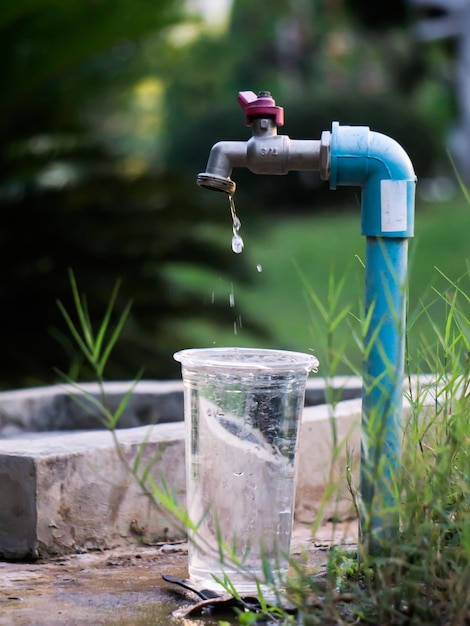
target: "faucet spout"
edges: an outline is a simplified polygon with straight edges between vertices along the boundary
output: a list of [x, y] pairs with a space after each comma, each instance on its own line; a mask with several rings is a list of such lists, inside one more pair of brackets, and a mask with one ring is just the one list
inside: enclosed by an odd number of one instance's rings
[[229, 195], [234, 195], [236, 188], [236, 183], [230, 178], [233, 167], [246, 167], [247, 161], [247, 142], [239, 141], [220, 141], [212, 147], [205, 172], [198, 174], [197, 179], [197, 184], [202, 187], [216, 191], [223, 192]]

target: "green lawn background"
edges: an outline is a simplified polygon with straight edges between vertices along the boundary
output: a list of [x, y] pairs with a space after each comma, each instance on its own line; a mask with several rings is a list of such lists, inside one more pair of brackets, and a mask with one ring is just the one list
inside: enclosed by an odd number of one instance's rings
[[[214, 301], [223, 302], [233, 310], [233, 324], [218, 330], [202, 322], [193, 322], [194, 347], [231, 345], [268, 347], [313, 352], [320, 356], [326, 340], [326, 330], [309, 294], [312, 289], [323, 303], [327, 303], [329, 286], [346, 275], [337, 310], [351, 303], [353, 315], [347, 315], [335, 332], [338, 337], [337, 344], [349, 343], [350, 358], [357, 366], [361, 361], [360, 349], [352, 340], [353, 333], [359, 328], [353, 316], [359, 312], [363, 298], [363, 266], [365, 240], [360, 233], [360, 211], [320, 213], [257, 219], [250, 224], [249, 209], [237, 204], [237, 211], [242, 221], [242, 234], [246, 245], [242, 255], [248, 255], [248, 263], [252, 270], [251, 284], [247, 286], [223, 280], [212, 272], [197, 272], [185, 266], [173, 272], [172, 279], [192, 285], [209, 308]], [[425, 302], [433, 321], [444, 324], [445, 304], [433, 291], [433, 287], [444, 294], [451, 286], [441, 273], [456, 281], [467, 272], [470, 259], [470, 208], [462, 195], [447, 203], [417, 203], [414, 238], [409, 241], [409, 317], [412, 321]], [[413, 348], [422, 342], [432, 342], [435, 332], [424, 314], [410, 328], [410, 344]], [[243, 315], [248, 315], [262, 325], [270, 335], [269, 339], [257, 339], [243, 327]], [[470, 295], [470, 281], [467, 276], [461, 283]], [[227, 245], [230, 246], [231, 228], [227, 223]], [[338, 373], [347, 373], [348, 368], [342, 366]], [[428, 304], [437, 299], [435, 305]]]

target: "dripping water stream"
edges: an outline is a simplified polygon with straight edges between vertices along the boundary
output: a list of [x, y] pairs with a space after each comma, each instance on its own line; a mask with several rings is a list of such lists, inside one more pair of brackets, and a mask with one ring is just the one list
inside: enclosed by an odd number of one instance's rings
[[[232, 230], [233, 234], [232, 239], [232, 248], [233, 252], [238, 254], [242, 252], [244, 245], [243, 238], [238, 234], [241, 227], [241, 222], [237, 215], [234, 200], [232, 195], [228, 196], [230, 209], [232, 220]], [[239, 314], [234, 322], [234, 334], [237, 335], [238, 329], [242, 329], [242, 318]], [[231, 308], [235, 307], [235, 297], [233, 289], [233, 284], [232, 282], [229, 300], [230, 306]], [[262, 265], [257, 264], [256, 268], [258, 272], [262, 272]]]
[[237, 254], [242, 252], [244, 245], [243, 239], [241, 237], [238, 232], [241, 227], [241, 222], [236, 213], [235, 204], [232, 195], [228, 195], [229, 203], [232, 219], [233, 226], [232, 247], [233, 252], [237, 253]]

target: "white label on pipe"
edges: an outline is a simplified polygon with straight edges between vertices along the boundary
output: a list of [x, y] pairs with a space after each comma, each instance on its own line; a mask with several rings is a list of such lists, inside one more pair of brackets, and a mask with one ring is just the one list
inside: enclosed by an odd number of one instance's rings
[[384, 232], [398, 232], [407, 230], [407, 181], [403, 180], [381, 180], [381, 230]]

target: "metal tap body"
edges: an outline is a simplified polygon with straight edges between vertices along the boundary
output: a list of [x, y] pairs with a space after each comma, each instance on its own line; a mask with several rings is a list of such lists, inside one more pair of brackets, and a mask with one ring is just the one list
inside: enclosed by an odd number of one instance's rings
[[252, 130], [252, 137], [247, 141], [220, 141], [212, 147], [205, 172], [198, 175], [197, 181], [200, 186], [234, 195], [237, 186], [231, 178], [232, 168], [243, 167], [256, 174], [282, 175], [292, 171], [321, 171], [320, 155], [322, 150], [321, 140], [293, 140], [286, 135], [278, 135], [277, 128], [283, 125], [283, 108], [275, 106], [275, 103], [268, 92], [262, 92], [258, 98], [253, 92], [240, 92], [239, 101], [246, 113], [246, 121]]
[[200, 186], [234, 195], [236, 188], [236, 184], [231, 178], [232, 168], [241, 167], [246, 168], [256, 174], [284, 175], [291, 171], [320, 171], [320, 152], [321, 142], [314, 140], [292, 140], [286, 135], [277, 135], [277, 125], [269, 118], [254, 119], [251, 125], [253, 136], [247, 141], [222, 141], [217, 143], [212, 147], [206, 169], [204, 173], [199, 174], [197, 181]]

